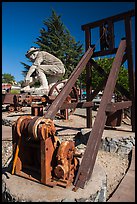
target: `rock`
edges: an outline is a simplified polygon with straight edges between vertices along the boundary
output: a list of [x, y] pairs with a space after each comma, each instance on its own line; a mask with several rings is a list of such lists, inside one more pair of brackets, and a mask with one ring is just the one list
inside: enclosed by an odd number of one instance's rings
[[85, 189], [79, 188], [76, 192], [72, 191], [72, 190], [74, 186], [72, 184], [71, 186], [67, 188], [63, 188], [58, 186], [56, 186], [52, 188], [42, 184], [32, 181], [29, 180], [19, 176], [13, 175], [12, 175], [8, 172], [3, 172], [2, 177], [2, 189], [3, 201], [14, 202], [86, 202], [90, 201], [91, 202], [95, 202], [95, 200], [102, 202], [106, 202], [106, 178], [106, 174], [103, 167], [96, 163], [94, 167], [92, 175], [88, 182], [86, 184], [84, 188]]

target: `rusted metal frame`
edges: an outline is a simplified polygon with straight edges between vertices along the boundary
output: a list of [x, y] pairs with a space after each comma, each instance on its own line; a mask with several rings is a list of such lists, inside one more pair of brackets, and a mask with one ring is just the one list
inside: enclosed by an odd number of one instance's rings
[[31, 107], [31, 115], [34, 116], [43, 116], [43, 105], [33, 104]]
[[93, 127], [88, 140], [86, 149], [80, 166], [74, 183], [75, 188], [73, 189], [75, 190], [80, 187], [80, 188], [84, 188], [85, 184], [90, 179], [93, 169], [98, 151], [101, 139], [106, 121], [107, 117], [105, 110], [106, 110], [107, 104], [111, 102], [111, 100], [115, 86], [119, 71], [123, 56], [126, 46], [126, 41], [124, 40], [123, 39], [120, 43], [116, 56], [113, 62], [111, 71], [110, 72], [102, 98]]
[[131, 10], [127, 12], [126, 12], [116, 15], [106, 18], [102, 19], [98, 21], [82, 25], [81, 27], [83, 31], [87, 29], [92, 29], [90, 28], [98, 27], [105, 22], [108, 21], [116, 22], [124, 19], [127, 17], [131, 17], [135, 15], [135, 10]]
[[[50, 155], [53, 155], [54, 148], [52, 147], [50, 138], [47, 139], [49, 140], [41, 140], [41, 183], [46, 184], [50, 183], [52, 177], [51, 172], [51, 168], [52, 168], [50, 164], [49, 165], [50, 159], [48, 158], [49, 154], [49, 150], [50, 152], [51, 150]], [[48, 144], [49, 146], [46, 145]]]
[[[89, 101], [91, 101], [91, 94], [90, 94], [92, 90], [91, 83], [92, 85], [92, 76], [91, 65], [89, 61], [86, 66], [86, 97], [87, 95], [86, 99], [87, 103]], [[92, 126], [92, 109], [91, 107], [87, 107], [86, 112], [87, 117], [86, 124], [87, 128], [93, 127]], [[85, 50], [88, 50], [89, 46], [90, 48], [91, 42], [91, 31], [90, 29], [86, 29], [85, 32], [85, 42], [86, 42], [85, 46]]]
[[89, 47], [89, 48], [81, 59], [80, 61], [72, 73], [68, 80], [65, 84], [61, 91], [57, 96], [51, 105], [48, 109], [44, 116], [46, 118], [48, 118], [53, 119], [58, 111], [61, 107], [63, 104], [63, 103], [70, 92], [76, 81], [79, 76], [83, 70], [86, 65], [93, 54], [93, 48]]
[[134, 79], [135, 75], [133, 68], [133, 60], [132, 51], [131, 30], [131, 20], [130, 16], [125, 18], [125, 29], [127, 44], [127, 57], [128, 69], [129, 81], [130, 97], [131, 101], [132, 99], [131, 115], [131, 119], [132, 131], [135, 132], [135, 77]]
[[[60, 81], [58, 82], [56, 82], [56, 84], [52, 86], [48, 94], [48, 96], [52, 96], [53, 91], [55, 86], [57, 87], [60, 83]], [[61, 92], [57, 89], [56, 90], [58, 93]], [[65, 84], [65, 82], [62, 83]]]
[[118, 110], [127, 108], [131, 106], [132, 106], [132, 101], [122, 101], [124, 102], [111, 103], [107, 104], [106, 111], [107, 112], [114, 112]]
[[3, 96], [3, 104], [13, 104], [14, 103], [13, 100], [14, 94], [6, 93], [8, 94], [5, 94], [4, 98]]

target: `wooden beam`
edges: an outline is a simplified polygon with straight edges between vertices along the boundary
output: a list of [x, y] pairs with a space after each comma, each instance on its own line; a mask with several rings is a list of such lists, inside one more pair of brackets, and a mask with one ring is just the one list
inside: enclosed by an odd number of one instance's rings
[[128, 16], [129, 17], [135, 16], [135, 10], [131, 10], [127, 12], [126, 12], [116, 15], [106, 18], [102, 19], [98, 21], [82, 25], [81, 28], [83, 31], [90, 28], [90, 29], [96, 27], [97, 27], [104, 23], [105, 22], [109, 21], [116, 22], [124, 19]]
[[72, 190], [75, 190], [80, 187], [80, 188], [84, 188], [85, 184], [87, 183], [91, 176], [95, 162], [99, 147], [104, 128], [106, 122], [107, 116], [105, 111], [107, 106], [107, 104], [111, 102], [112, 97], [119, 71], [122, 60], [126, 47], [126, 41], [124, 40], [123, 39], [120, 43], [117, 53], [112, 65], [112, 68], [110, 72], [102, 98], [96, 117], [95, 121], [88, 140], [86, 149], [80, 166], [74, 183], [75, 188]]
[[85, 108], [90, 107], [90, 109], [93, 105], [93, 102], [91, 101], [87, 102], [79, 102], [69, 103], [65, 103], [61, 106], [60, 110], [67, 109], [71, 109], [74, 108], [72, 109], [77, 108]]
[[131, 33], [131, 20], [129, 16], [127, 16], [125, 20], [125, 28], [127, 44], [127, 58], [128, 68], [129, 82], [130, 98], [132, 100], [131, 115], [131, 119], [132, 131], [135, 132], [135, 75], [133, 67], [133, 63], [132, 48], [132, 43], [131, 38], [132, 40]]
[[114, 112], [121, 109], [125, 109], [132, 106], [132, 101], [122, 101], [124, 102], [111, 103], [107, 104], [106, 111], [107, 112]]
[[[92, 82], [92, 75], [91, 66], [90, 59], [86, 66], [86, 97], [87, 95], [86, 100], [88, 101], [86, 102], [91, 101], [91, 93], [90, 95], [92, 88], [91, 86]], [[91, 128], [92, 126], [92, 111], [91, 107], [87, 107], [86, 112], [87, 117], [86, 124], [87, 128]], [[90, 29], [86, 29], [85, 32], [85, 38], [86, 42], [85, 49], [86, 51], [91, 45], [91, 33]]]
[[74, 70], [68, 80], [65, 84], [61, 91], [57, 96], [53, 102], [49, 107], [47, 111], [44, 116], [46, 118], [53, 119], [58, 111], [61, 107], [66, 98], [69, 94], [77, 79], [81, 73], [84, 69], [89, 60], [93, 54], [93, 48], [89, 47], [89, 48], [83, 56]]
[[[96, 63], [98, 62], [96, 62], [92, 59], [90, 59], [91, 65], [95, 67], [98, 71], [101, 76], [103, 75], [105, 78], [103, 82], [101, 83], [100, 84], [92, 94], [91, 99], [92, 101], [93, 99], [98, 93], [103, 87], [104, 89], [104, 86], [106, 82], [108, 75], [101, 66]], [[130, 99], [130, 95], [129, 93], [124, 87], [117, 83], [116, 85], [116, 89], [123, 95], [128, 99]], [[121, 65], [127, 60], [127, 54], [125, 53], [123, 57], [123, 59]]]
[[94, 57], [98, 57], [108, 55], [116, 54], [117, 50], [117, 48], [115, 48], [111, 50], [105, 50], [94, 52], [93, 58]]

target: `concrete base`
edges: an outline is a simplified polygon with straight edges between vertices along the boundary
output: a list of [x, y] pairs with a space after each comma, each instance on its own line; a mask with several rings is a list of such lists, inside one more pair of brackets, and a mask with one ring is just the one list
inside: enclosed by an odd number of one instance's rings
[[89, 180], [84, 189], [79, 188], [76, 192], [72, 191], [72, 190], [74, 186], [72, 184], [69, 188], [64, 188], [57, 186], [53, 188], [44, 185], [39, 183], [37, 183], [16, 175], [12, 175], [7, 171], [2, 173], [2, 193], [3, 201], [10, 202], [106, 202], [106, 174], [103, 168], [96, 163], [90, 180]]

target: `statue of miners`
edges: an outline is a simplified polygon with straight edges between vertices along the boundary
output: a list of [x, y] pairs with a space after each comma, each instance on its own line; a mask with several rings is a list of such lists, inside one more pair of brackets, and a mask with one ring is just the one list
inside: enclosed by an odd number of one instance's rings
[[65, 74], [65, 70], [64, 65], [61, 60], [49, 53], [45, 51], [41, 51], [39, 48], [31, 47], [27, 52], [25, 55], [26, 57], [30, 59], [33, 64], [30, 67], [25, 78], [24, 86], [25, 86], [22, 90], [27, 92], [31, 90], [30, 85], [31, 87], [34, 83], [36, 79], [39, 80], [40, 84], [39, 90], [43, 90], [45, 94], [48, 94], [49, 91], [52, 86]]

